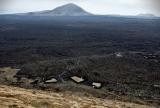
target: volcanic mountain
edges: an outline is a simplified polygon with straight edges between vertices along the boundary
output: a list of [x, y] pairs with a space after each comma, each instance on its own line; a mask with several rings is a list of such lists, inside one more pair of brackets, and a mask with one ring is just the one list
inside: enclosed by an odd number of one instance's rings
[[48, 10], [36, 12], [30, 12], [26, 14], [28, 14], [38, 16], [91, 16], [92, 14], [86, 11], [80, 7], [72, 3], [68, 3], [70, 4], [63, 5], [56, 8], [52, 10]]

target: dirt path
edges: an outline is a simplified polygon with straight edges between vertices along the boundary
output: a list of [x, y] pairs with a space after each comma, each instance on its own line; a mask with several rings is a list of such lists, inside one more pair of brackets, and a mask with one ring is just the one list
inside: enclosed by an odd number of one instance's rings
[[150, 106], [144, 105], [142, 105], [131, 103], [122, 102], [114, 100], [102, 99], [97, 98], [90, 96], [82, 96], [77, 94], [73, 94], [70, 92], [60, 93], [50, 92], [35, 90], [31, 90], [20, 88], [2, 85], [0, 85], [0, 108], [155, 108]]

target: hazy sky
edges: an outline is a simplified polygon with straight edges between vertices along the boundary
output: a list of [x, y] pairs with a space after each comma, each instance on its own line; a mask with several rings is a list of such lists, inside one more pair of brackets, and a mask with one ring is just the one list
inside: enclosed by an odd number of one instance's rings
[[156, 15], [160, 15], [159, 9], [160, 5], [160, 0], [0, 0], [0, 13], [18, 13], [36, 11], [53, 9], [58, 6], [69, 3], [74, 3], [80, 6], [89, 12], [96, 14], [114, 14], [129, 15], [133, 15], [143, 13], [151, 13]]

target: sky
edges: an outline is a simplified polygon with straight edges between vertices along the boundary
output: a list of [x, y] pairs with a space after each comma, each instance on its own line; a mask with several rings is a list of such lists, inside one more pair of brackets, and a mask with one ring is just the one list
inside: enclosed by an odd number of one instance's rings
[[62, 5], [69, 3], [74, 3], [80, 6], [85, 9], [85, 10], [94, 14], [106, 15], [109, 14], [128, 15], [147, 14], [153, 14], [159, 16], [160, 16], [159, 8], [160, 6], [160, 0], [0, 0], [0, 14], [11, 13], [21, 13], [38, 11], [45, 10], [50, 10]]

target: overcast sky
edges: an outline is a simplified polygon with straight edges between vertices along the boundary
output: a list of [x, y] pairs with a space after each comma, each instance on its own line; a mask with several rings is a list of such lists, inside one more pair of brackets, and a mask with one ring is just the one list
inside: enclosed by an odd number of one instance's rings
[[128, 15], [132, 15], [149, 13], [157, 15], [160, 15], [159, 8], [160, 0], [0, 0], [0, 13], [19, 13], [35, 11], [48, 10], [53, 9], [58, 6], [69, 3], [74, 3], [80, 6], [89, 12], [96, 14], [115, 14]]

